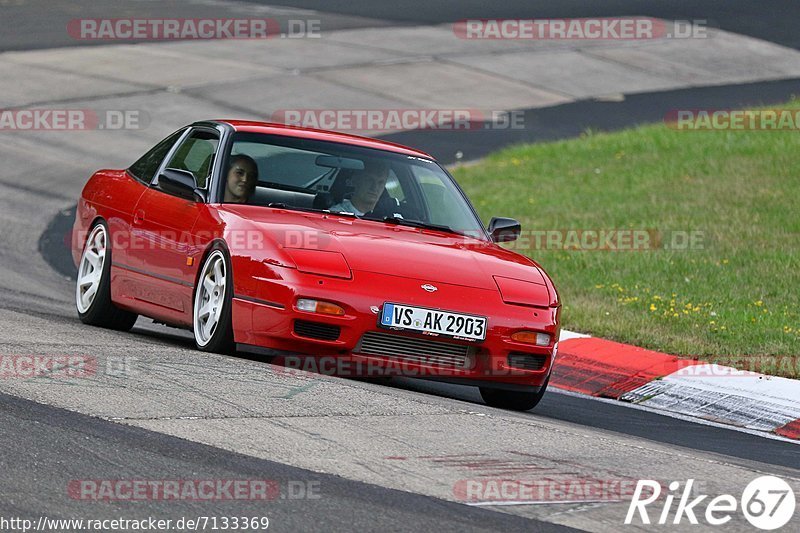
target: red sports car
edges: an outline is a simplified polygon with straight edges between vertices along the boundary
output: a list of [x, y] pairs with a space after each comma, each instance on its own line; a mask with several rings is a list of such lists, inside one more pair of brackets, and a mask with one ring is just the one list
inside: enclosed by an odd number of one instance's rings
[[222, 120], [193, 123], [161, 141], [126, 170], [99, 170], [88, 180], [78, 203], [72, 242], [73, 257], [78, 267], [75, 302], [82, 322], [120, 330], [130, 330], [139, 314], [165, 324], [191, 329], [199, 350], [222, 352], [243, 351], [326, 362], [325, 368], [358, 373], [413, 376], [479, 386], [483, 399], [492, 406], [528, 410], [537, 404], [545, 391], [558, 347], [560, 302], [551, 280], [538, 264], [495, 243], [517, 239], [521, 226], [513, 219], [493, 218], [486, 229], [461, 189], [444, 168], [424, 152], [386, 142], [350, 135], [257, 122]]

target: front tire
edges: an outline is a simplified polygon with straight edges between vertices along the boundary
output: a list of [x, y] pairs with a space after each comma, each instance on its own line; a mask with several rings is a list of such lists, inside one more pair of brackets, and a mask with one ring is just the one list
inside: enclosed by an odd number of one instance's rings
[[129, 331], [137, 320], [137, 314], [117, 308], [111, 300], [111, 284], [110, 280], [111, 250], [108, 227], [104, 221], [99, 221], [93, 226], [85, 245], [79, 264], [76, 283], [76, 306], [80, 320], [86, 324], [122, 331]]
[[480, 387], [480, 394], [487, 405], [497, 408], [520, 411], [527, 411], [536, 407], [543, 397], [549, 382], [549, 376], [538, 392], [534, 393], [529, 392], [511, 391], [499, 389]]
[[204, 261], [195, 291], [193, 311], [193, 328], [196, 347], [201, 351], [221, 353], [231, 353], [234, 348], [231, 312], [232, 304], [232, 292], [233, 288], [230, 261], [222, 248], [213, 248]]

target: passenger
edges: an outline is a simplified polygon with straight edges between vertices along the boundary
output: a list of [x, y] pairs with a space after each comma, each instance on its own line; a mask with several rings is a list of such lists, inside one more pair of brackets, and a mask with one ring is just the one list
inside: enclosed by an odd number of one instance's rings
[[258, 168], [254, 159], [249, 156], [242, 154], [231, 155], [226, 179], [226, 183], [223, 201], [227, 203], [246, 203], [254, 191], [258, 181]]
[[366, 160], [364, 169], [355, 172], [352, 178], [353, 192], [349, 198], [345, 198], [339, 203], [329, 208], [330, 211], [351, 213], [360, 216], [373, 210], [384, 191], [386, 183], [389, 177], [389, 166], [385, 162]]

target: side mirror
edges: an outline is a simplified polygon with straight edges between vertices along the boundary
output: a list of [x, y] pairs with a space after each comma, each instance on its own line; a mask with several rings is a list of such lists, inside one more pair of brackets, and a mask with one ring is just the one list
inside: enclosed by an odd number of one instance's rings
[[165, 192], [187, 200], [205, 202], [205, 193], [197, 187], [196, 180], [193, 174], [188, 171], [179, 169], [167, 168], [159, 175], [158, 182], [158, 187]]
[[508, 242], [515, 241], [519, 236], [521, 232], [521, 225], [516, 219], [497, 217], [493, 217], [490, 221], [488, 229], [491, 237], [494, 242]]

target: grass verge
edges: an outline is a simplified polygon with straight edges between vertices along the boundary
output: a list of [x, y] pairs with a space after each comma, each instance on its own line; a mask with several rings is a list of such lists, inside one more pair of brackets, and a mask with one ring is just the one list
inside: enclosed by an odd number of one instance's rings
[[[800, 131], [684, 131], [658, 124], [612, 133], [587, 133], [574, 140], [512, 147], [491, 155], [477, 164], [458, 167], [453, 172], [486, 222], [492, 216], [508, 216], [521, 220], [525, 237], [510, 247], [539, 261], [553, 278], [562, 296], [564, 328], [674, 354], [703, 357], [723, 363], [732, 356], [785, 356], [771, 360], [794, 366], [767, 373], [797, 376], [800, 351]], [[574, 248], [567, 239], [569, 231], [622, 229], [655, 231], [664, 241], [657, 247], [641, 251], [604, 251]], [[684, 236], [683, 232], [695, 232], [695, 246], [673, 246], [671, 239]], [[547, 234], [564, 236], [562, 243], [547, 242]], [[800, 99], [781, 107], [800, 110]]]

